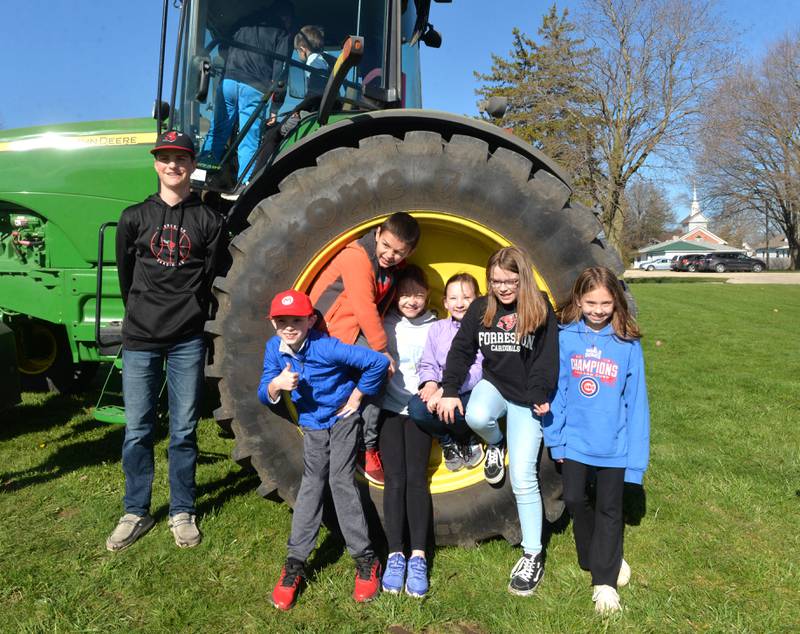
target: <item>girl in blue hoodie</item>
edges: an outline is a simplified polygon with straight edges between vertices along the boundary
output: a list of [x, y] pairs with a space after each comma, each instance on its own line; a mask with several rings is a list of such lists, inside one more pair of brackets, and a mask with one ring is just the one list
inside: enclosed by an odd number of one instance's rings
[[[563, 499], [572, 518], [579, 565], [592, 573], [594, 609], [601, 614], [620, 610], [617, 588], [628, 583], [631, 569], [623, 559], [623, 490], [625, 482], [641, 485], [649, 456], [649, 412], [639, 328], [630, 312], [621, 284], [612, 271], [604, 267], [592, 267], [583, 271], [575, 282], [570, 301], [564, 308], [559, 336], [560, 366], [558, 385], [551, 407], [551, 414], [544, 427], [544, 440], [555, 461], [562, 463]], [[596, 497], [593, 509], [587, 494], [587, 484], [593, 476], [596, 480]]]

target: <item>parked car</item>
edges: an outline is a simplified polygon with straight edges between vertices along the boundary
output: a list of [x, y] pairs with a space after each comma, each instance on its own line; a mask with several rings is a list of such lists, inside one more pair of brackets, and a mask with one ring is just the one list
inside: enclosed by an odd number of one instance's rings
[[750, 257], [743, 253], [737, 252], [718, 252], [707, 254], [700, 263], [701, 270], [708, 271], [714, 271], [720, 273], [727, 271], [746, 271], [759, 272], [766, 269], [766, 263], [759, 259]]
[[670, 270], [671, 266], [671, 258], [655, 258], [638, 263], [638, 268], [642, 270], [652, 271], [655, 270]]
[[670, 268], [673, 272], [677, 270], [677, 263], [681, 256], [679, 255], [674, 255], [670, 260]]
[[696, 253], [694, 254], [683, 255], [678, 258], [674, 270], [679, 271], [684, 271], [695, 272], [700, 270], [698, 262], [704, 258], [705, 254]]

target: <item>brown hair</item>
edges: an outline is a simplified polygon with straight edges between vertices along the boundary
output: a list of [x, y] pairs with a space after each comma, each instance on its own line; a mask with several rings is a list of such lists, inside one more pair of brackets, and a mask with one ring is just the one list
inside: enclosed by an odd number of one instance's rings
[[408, 264], [398, 271], [395, 280], [395, 287], [399, 288], [404, 281], [411, 281], [418, 284], [427, 290], [430, 290], [426, 274], [420, 267], [414, 264]]
[[420, 237], [420, 228], [415, 218], [406, 212], [396, 212], [387, 218], [380, 226], [380, 231], [387, 231], [393, 234], [401, 241], [409, 245], [412, 249], [416, 248], [418, 242]]
[[298, 49], [302, 46], [306, 48], [311, 52], [317, 53], [322, 50], [324, 43], [324, 31], [321, 27], [313, 25], [307, 25], [302, 27], [294, 37], [294, 48]]
[[573, 286], [569, 303], [564, 308], [561, 315], [562, 323], [572, 323], [579, 322], [582, 318], [582, 311], [579, 305], [581, 298], [588, 293], [600, 288], [607, 290], [614, 300], [614, 309], [610, 322], [615, 333], [618, 338], [625, 341], [637, 340], [642, 337], [639, 327], [630, 311], [627, 299], [621, 283], [615, 274], [609, 269], [605, 267], [589, 267], [579, 274]]
[[487, 307], [483, 319], [483, 325], [491, 328], [497, 310], [499, 301], [492, 289], [491, 278], [493, 268], [498, 267], [502, 269], [519, 275], [519, 282], [517, 298], [517, 316], [516, 335], [520, 338], [533, 332], [547, 321], [547, 301], [536, 285], [532, 271], [532, 264], [527, 254], [516, 246], [502, 248], [495, 252], [489, 259], [486, 269], [486, 278], [488, 293]]
[[476, 299], [480, 294], [479, 285], [477, 279], [472, 275], [465, 272], [453, 274], [447, 281], [444, 286], [444, 294], [446, 295], [448, 286], [455, 283], [466, 284], [472, 287]]

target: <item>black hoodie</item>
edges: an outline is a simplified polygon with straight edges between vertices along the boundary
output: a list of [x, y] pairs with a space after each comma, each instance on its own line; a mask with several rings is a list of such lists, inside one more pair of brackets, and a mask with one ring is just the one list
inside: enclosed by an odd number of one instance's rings
[[174, 206], [170, 206], [157, 194], [123, 211], [117, 228], [116, 253], [120, 287], [126, 310], [122, 329], [123, 347], [132, 350], [155, 350], [202, 333], [211, 298], [210, 287], [215, 271], [218, 253], [224, 234], [222, 217], [205, 204], [193, 193]]
[[558, 327], [552, 308], [547, 300], [547, 316], [545, 322], [520, 342], [516, 333], [516, 303], [507, 306], [498, 301], [493, 326], [484, 327], [482, 321], [488, 305], [488, 298], [484, 296], [475, 299], [466, 312], [448, 354], [442, 380], [444, 397], [456, 397], [479, 350], [483, 353], [483, 378], [490, 382], [506, 400], [525, 405], [541, 404], [550, 401], [550, 396], [557, 383], [559, 371]]

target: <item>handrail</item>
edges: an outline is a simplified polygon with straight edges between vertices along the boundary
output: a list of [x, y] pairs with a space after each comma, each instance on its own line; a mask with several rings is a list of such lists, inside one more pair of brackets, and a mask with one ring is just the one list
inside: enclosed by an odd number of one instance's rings
[[117, 221], [110, 221], [102, 224], [99, 229], [98, 242], [97, 276], [95, 302], [95, 340], [99, 349], [105, 347], [119, 344], [122, 341], [117, 339], [103, 341], [100, 334], [101, 328], [101, 313], [102, 291], [103, 268], [104, 256], [104, 244], [105, 232], [107, 228], [118, 225]]

